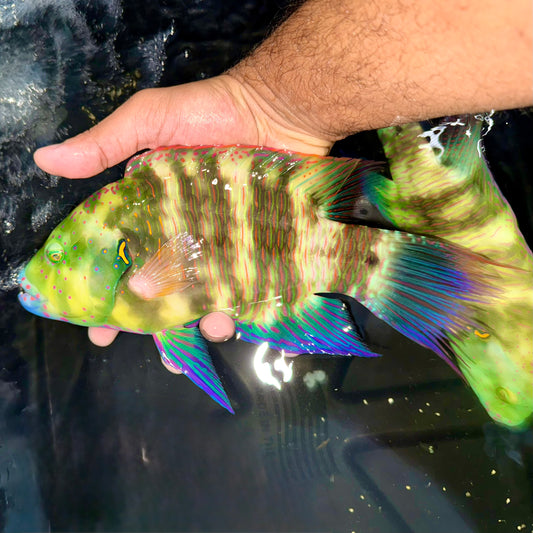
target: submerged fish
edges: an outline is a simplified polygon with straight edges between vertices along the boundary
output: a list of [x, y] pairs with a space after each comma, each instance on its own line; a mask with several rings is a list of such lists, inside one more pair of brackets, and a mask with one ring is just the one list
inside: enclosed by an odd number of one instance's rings
[[398, 229], [443, 238], [483, 255], [495, 262], [487, 268], [500, 278], [498, 300], [488, 305], [474, 306], [476, 322], [486, 325], [484, 329], [470, 327], [468, 335], [450, 338], [459, 368], [491, 416], [500, 423], [519, 428], [527, 424], [533, 412], [533, 257], [519, 229], [513, 212], [494, 181], [481, 152], [481, 130], [483, 122], [472, 117], [459, 117], [424, 131], [419, 124], [387, 128], [379, 131], [393, 180], [381, 183], [374, 200], [383, 215]]
[[238, 147], [173, 147], [147, 152], [129, 161], [124, 179], [104, 187], [76, 208], [55, 230], [20, 275], [22, 305], [34, 314], [87, 326], [104, 326], [153, 335], [163, 361], [178, 368], [226, 409], [233, 411], [196, 324], [201, 315], [220, 309], [236, 319], [241, 339], [256, 343], [268, 340], [271, 347], [292, 352], [374, 356], [357, 332], [345, 304], [322, 293], [342, 293], [354, 297], [376, 315], [413, 340], [445, 356], [449, 348], [447, 338], [460, 338], [468, 327], [475, 327], [468, 303], [491, 299], [484, 258], [437, 239], [353, 224], [353, 206], [357, 199], [378, 189], [383, 180], [375, 163], [270, 151], [265, 149]]

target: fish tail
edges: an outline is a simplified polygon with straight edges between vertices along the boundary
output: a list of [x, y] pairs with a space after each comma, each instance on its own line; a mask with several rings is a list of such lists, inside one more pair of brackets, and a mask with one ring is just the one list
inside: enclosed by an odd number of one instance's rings
[[491, 271], [491, 262], [481, 256], [458, 246], [439, 240], [406, 233], [378, 230], [382, 235], [376, 242], [376, 251], [379, 261], [356, 296], [370, 311], [410, 339], [434, 351], [457, 370], [452, 360], [453, 356], [450, 340], [461, 338], [469, 328], [479, 327], [474, 318], [479, 307], [494, 302], [498, 295], [495, 276]]

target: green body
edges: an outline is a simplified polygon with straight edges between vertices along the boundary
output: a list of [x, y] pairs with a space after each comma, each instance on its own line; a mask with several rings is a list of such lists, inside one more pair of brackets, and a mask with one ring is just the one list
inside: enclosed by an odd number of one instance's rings
[[443, 238], [476, 252], [499, 264], [488, 267], [499, 280], [499, 299], [491, 304], [475, 307], [476, 322], [486, 325], [484, 329], [470, 328], [469, 334], [459, 339], [451, 339], [457, 358], [457, 364], [491, 416], [496, 420], [511, 427], [521, 427], [527, 424], [533, 412], [533, 256], [518, 228], [515, 216], [496, 185], [480, 152], [481, 122], [470, 118], [446, 123], [425, 133], [419, 124], [387, 128], [379, 132], [389, 163], [393, 181], [385, 182], [381, 190], [381, 201], [387, 218], [399, 229]]
[[[339, 160], [272, 152], [243, 148], [210, 148], [190, 149], [172, 148], [144, 154], [130, 162], [124, 179], [103, 188], [77, 207], [51, 235], [41, 250], [26, 268], [26, 276], [41, 293], [47, 294], [47, 315], [83, 325], [102, 325], [142, 333], [153, 333], [188, 323], [211, 311], [222, 310], [239, 319], [266, 323], [281, 305], [289, 314], [315, 292], [343, 292], [366, 302], [369, 294], [381, 291], [380, 275], [394, 255], [395, 233], [361, 226], [341, 224], [320, 216], [316, 194], [307, 181], [320, 182], [331, 172], [339, 172]], [[129, 281], [170, 239], [181, 238], [181, 243], [173, 258], [177, 262], [187, 263], [183, 281], [188, 281], [187, 287], [156, 298], [144, 299], [130, 289]], [[49, 247], [59, 243], [65, 255], [57, 269], [50, 264]], [[120, 240], [125, 240], [131, 265], [119, 260], [119, 268], [113, 268]], [[358, 160], [345, 160], [340, 173], [354, 173]]]

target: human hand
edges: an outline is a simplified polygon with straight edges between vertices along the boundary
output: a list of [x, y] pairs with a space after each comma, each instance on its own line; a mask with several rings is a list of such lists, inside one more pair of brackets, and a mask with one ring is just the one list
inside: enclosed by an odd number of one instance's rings
[[[175, 145], [228, 145], [235, 144], [256, 145], [315, 154], [326, 154], [333, 142], [309, 132], [299, 120], [286, 111], [282, 113], [254, 91], [242, 80], [242, 76], [227, 74], [211, 79], [169, 88], [143, 90], [136, 94], [103, 121], [92, 128], [60, 144], [42, 148], [36, 151], [34, 157], [38, 166], [47, 172], [69, 178], [88, 178], [122, 161], [143, 149]], [[199, 329], [206, 339], [215, 342], [222, 342], [232, 337], [235, 331], [233, 320], [223, 313], [212, 313], [202, 318]], [[119, 331], [101, 327], [90, 327], [89, 339], [98, 346], [108, 346], [116, 337]]]

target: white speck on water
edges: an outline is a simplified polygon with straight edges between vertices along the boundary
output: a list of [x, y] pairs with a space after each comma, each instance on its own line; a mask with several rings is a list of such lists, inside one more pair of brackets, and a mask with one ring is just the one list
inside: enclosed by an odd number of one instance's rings
[[394, 404], [394, 399], [392, 398], [388, 398], [388, 400], [387, 400], [390, 405]]
[[509, 499], [508, 497], [505, 502], [507, 504], [509, 504], [511, 501], [510, 497]]
[[141, 447], [141, 456], [143, 463], [147, 464], [151, 462], [150, 461], [148, 457], [147, 458], [146, 449], [143, 445], [143, 447]]
[[360, 498], [361, 500], [365, 500], [365, 496], [362, 494], [361, 493]]
[[492, 470], [491, 470], [490, 474], [493, 475], [495, 475], [497, 473], [495, 469], [494, 469]]
[[354, 513], [354, 508], [348, 508], [348, 510], [350, 513]]
[[471, 497], [471, 494], [468, 490], [466, 493], [465, 491], [465, 496], [467, 497]]
[[409, 485], [407, 485], [405, 486], [406, 490], [410, 491], [411, 490], [411, 486]]
[[435, 415], [439, 417], [442, 415], [438, 412], [435, 412]]
[[442, 489], [445, 493], [446, 491], [447, 490], [445, 486], [443, 486]]
[[363, 404], [365, 405], [369, 405], [368, 401], [365, 399], [363, 399]]
[[312, 390], [319, 384], [325, 383], [326, 379], [326, 373], [322, 370], [316, 370], [312, 372], [308, 372], [304, 375], [303, 380], [308, 389]]
[[31, 228], [35, 231], [40, 227], [47, 222], [52, 213], [52, 201], [50, 200], [40, 207], [39, 205], [31, 215]]
[[14, 225], [11, 221], [5, 220], [3, 223], [3, 230], [5, 234], [9, 234], [13, 231], [14, 227]]

